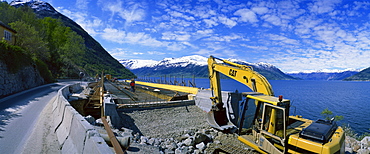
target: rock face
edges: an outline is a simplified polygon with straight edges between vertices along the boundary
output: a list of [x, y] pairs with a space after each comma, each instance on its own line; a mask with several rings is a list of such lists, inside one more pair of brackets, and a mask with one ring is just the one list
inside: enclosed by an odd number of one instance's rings
[[43, 84], [44, 80], [41, 76], [39, 72], [35, 67], [29, 66], [25, 67], [21, 69], [16, 73], [13, 74], [8, 72], [7, 66], [2, 62], [0, 60], [0, 98], [18, 92], [38, 86]]

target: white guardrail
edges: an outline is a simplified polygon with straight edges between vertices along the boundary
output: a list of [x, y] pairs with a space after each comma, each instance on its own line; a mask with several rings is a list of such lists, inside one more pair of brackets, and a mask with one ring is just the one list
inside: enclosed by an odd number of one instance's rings
[[81, 89], [80, 84], [74, 84], [65, 86], [59, 90], [57, 95], [53, 103], [53, 107], [52, 111], [53, 115], [53, 129], [55, 132], [60, 146], [63, 153], [79, 153], [79, 154], [83, 153], [94, 154], [94, 153], [101, 154], [109, 154], [113, 152], [100, 135], [94, 128], [91, 124], [86, 121], [84, 117], [77, 112], [69, 103], [66, 99], [70, 93], [76, 92]]

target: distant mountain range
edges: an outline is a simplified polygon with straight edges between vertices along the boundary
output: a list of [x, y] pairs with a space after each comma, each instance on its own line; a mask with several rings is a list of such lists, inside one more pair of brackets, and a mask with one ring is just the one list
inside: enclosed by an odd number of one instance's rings
[[[122, 65], [129, 69], [138, 76], [168, 76], [176, 76], [193, 77], [191, 76], [200, 77], [208, 77], [207, 58], [202, 56], [196, 55], [191, 56], [187, 56], [179, 58], [166, 58], [160, 61], [148, 60], [118, 60]], [[289, 73], [284, 73], [279, 69], [271, 64], [265, 63], [251, 63], [237, 60], [233, 59], [229, 59], [229, 61], [254, 67], [254, 70], [258, 72], [270, 80], [350, 80], [370, 80], [370, 69], [368, 69], [368, 79], [360, 74], [364, 71], [349, 71], [327, 72], [311, 72]]]
[[370, 81], [370, 67], [366, 69], [365, 69], [354, 75], [343, 80], [348, 81]]
[[299, 73], [286, 73], [289, 75], [300, 79], [307, 80], [343, 80], [356, 74], [360, 72], [358, 71], [344, 71], [342, 72], [317, 72], [305, 73], [301, 72]]
[[[120, 63], [124, 65], [125, 67], [129, 69], [138, 76], [176, 76], [181, 77], [179, 76], [190, 77], [194, 76], [197, 77], [208, 77], [207, 57], [203, 57], [198, 55], [191, 56], [187, 56], [179, 58], [166, 58], [160, 61], [146, 60], [120, 60]], [[241, 64], [252, 66], [254, 70], [260, 73], [268, 79], [271, 80], [295, 80], [296, 78], [285, 74], [280, 70], [274, 66], [270, 64], [266, 63], [251, 63], [230, 59], [228, 60], [230, 61]]]

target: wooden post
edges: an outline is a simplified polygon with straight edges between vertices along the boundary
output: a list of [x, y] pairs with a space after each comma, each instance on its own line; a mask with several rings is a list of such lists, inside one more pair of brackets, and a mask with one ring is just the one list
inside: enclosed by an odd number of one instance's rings
[[101, 117], [101, 119], [108, 134], [110, 141], [111, 142], [116, 153], [117, 154], [124, 154], [124, 153], [121, 146], [120, 145], [113, 132], [110, 128], [108, 122], [107, 122], [105, 117]]
[[102, 72], [100, 84], [100, 99], [101, 113], [101, 117], [105, 117], [104, 106], [104, 72]]

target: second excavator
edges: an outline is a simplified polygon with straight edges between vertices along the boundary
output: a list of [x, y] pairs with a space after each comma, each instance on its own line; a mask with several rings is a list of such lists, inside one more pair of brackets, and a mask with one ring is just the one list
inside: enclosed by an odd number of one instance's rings
[[[257, 72], [250, 66], [243, 65], [210, 56], [208, 62], [210, 85], [213, 94], [212, 98], [212, 108], [208, 115], [207, 120], [212, 127], [224, 131], [229, 130], [238, 134], [238, 139], [250, 147], [261, 153], [271, 153], [275, 154], [286, 153], [310, 153], [339, 154], [344, 153], [344, 141], [345, 135], [343, 129], [337, 125], [334, 120], [314, 120], [305, 119], [297, 115], [290, 115], [290, 100], [285, 99], [281, 96], [275, 97], [272, 87], [266, 78]], [[223, 103], [220, 80], [220, 74], [224, 74], [232, 79], [240, 82], [250, 88], [253, 92], [242, 92], [228, 93], [227, 101]]]

